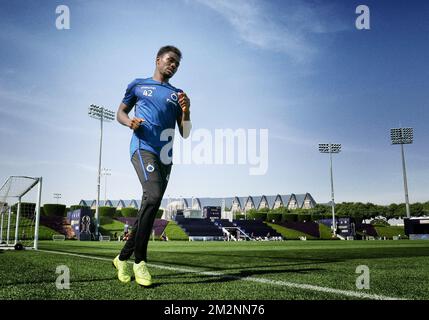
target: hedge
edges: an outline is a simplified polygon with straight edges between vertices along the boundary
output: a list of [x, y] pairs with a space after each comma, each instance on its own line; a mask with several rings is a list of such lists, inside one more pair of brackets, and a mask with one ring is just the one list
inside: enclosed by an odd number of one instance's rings
[[66, 216], [66, 205], [58, 204], [45, 204], [43, 207], [43, 215], [48, 216], [57, 216], [62, 217]]
[[280, 222], [282, 219], [282, 214], [278, 213], [268, 213], [267, 216], [267, 220], [268, 222], [272, 222], [274, 220], [276, 222]]
[[294, 222], [298, 221], [298, 215], [296, 214], [290, 213], [286, 213], [288, 214], [282, 214], [282, 222]]
[[321, 219], [323, 219], [323, 215], [316, 213], [312, 213], [311, 216], [311, 221], [315, 222]]
[[259, 219], [266, 220], [267, 218], [267, 213], [265, 212], [253, 211], [255, 212], [249, 212], [247, 215], [247, 219]]
[[121, 213], [123, 217], [136, 217], [138, 212], [139, 211], [135, 208], [130, 208], [126, 207], [128, 208], [123, 208], [121, 209]]
[[73, 211], [79, 209], [85, 208], [89, 208], [88, 206], [76, 205], [72, 205], [71, 207], [70, 205], [69, 211]]
[[298, 214], [297, 216], [298, 222], [302, 222], [306, 221], [307, 222], [311, 222], [311, 215], [309, 214]]
[[115, 208], [106, 206], [100, 206], [99, 209], [99, 216], [102, 217], [109, 217], [113, 218], [115, 214], [116, 210]]

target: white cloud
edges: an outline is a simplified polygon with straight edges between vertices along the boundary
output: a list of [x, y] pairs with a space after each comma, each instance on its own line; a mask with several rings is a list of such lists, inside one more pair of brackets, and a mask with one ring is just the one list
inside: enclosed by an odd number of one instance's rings
[[285, 53], [296, 61], [302, 62], [308, 59], [313, 55], [317, 53], [316, 45], [312, 44], [309, 38], [310, 35], [328, 33], [341, 31], [346, 29], [345, 25], [332, 15], [335, 9], [332, 5], [312, 6], [302, 1], [290, 1], [281, 4], [275, 7], [270, 3], [252, 0], [194, 0], [197, 2], [208, 7], [222, 15], [232, 26], [238, 33], [242, 40], [262, 49], [266, 49]]
[[300, 137], [293, 136], [289, 134], [286, 134], [282, 135], [274, 133], [270, 133], [270, 138], [286, 142], [288, 144], [290, 144], [304, 146], [315, 148], [313, 147], [317, 146], [317, 141]]

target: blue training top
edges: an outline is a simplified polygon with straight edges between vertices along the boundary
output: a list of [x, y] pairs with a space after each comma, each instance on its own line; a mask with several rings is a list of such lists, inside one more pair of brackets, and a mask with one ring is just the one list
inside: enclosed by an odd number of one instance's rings
[[[182, 115], [182, 110], [178, 102], [178, 93], [183, 91], [167, 83], [162, 83], [151, 78], [145, 79], [136, 79], [129, 84], [122, 102], [131, 108], [135, 105], [135, 117], [144, 119], [139, 128], [133, 133], [130, 145], [130, 153], [131, 159], [137, 149], [146, 150], [160, 156], [161, 148], [171, 141], [161, 141], [161, 134], [164, 129], [175, 129], [176, 120]], [[172, 147], [167, 154], [172, 158]]]

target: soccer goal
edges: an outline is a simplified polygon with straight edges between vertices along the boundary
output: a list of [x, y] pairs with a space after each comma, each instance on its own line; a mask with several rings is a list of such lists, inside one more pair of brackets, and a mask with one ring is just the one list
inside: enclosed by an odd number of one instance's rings
[[42, 185], [42, 177], [10, 176], [0, 188], [0, 249], [6, 249], [10, 248], [21, 249], [38, 249], [38, 239]]

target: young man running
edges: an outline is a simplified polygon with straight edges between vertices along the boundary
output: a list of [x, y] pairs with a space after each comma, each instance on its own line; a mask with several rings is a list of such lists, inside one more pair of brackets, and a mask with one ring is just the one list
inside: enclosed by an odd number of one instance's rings
[[[172, 146], [172, 141], [164, 141], [160, 134], [165, 130], [174, 130], [177, 121], [181, 136], [186, 139], [189, 135], [191, 127], [190, 116], [190, 100], [183, 91], [174, 87], [169, 83], [169, 79], [173, 77], [179, 67], [182, 55], [179, 49], [173, 46], [163, 46], [158, 52], [156, 58], [156, 67], [153, 77], [144, 79], [136, 79], [128, 85], [124, 98], [117, 111], [117, 121], [133, 130], [130, 148], [131, 161], [136, 171], [143, 189], [143, 194], [141, 207], [129, 238], [120, 253], [112, 262], [118, 271], [118, 279], [122, 282], [130, 282], [131, 276], [127, 266], [127, 261], [134, 252], [135, 258], [133, 269], [136, 282], [143, 286], [148, 286], [152, 285], [152, 279], [146, 265], [147, 259], [147, 248], [154, 221], [167, 185], [171, 167], [172, 150], [167, 151], [169, 156], [165, 157], [165, 147]], [[128, 115], [135, 105], [135, 117], [131, 120]]]

